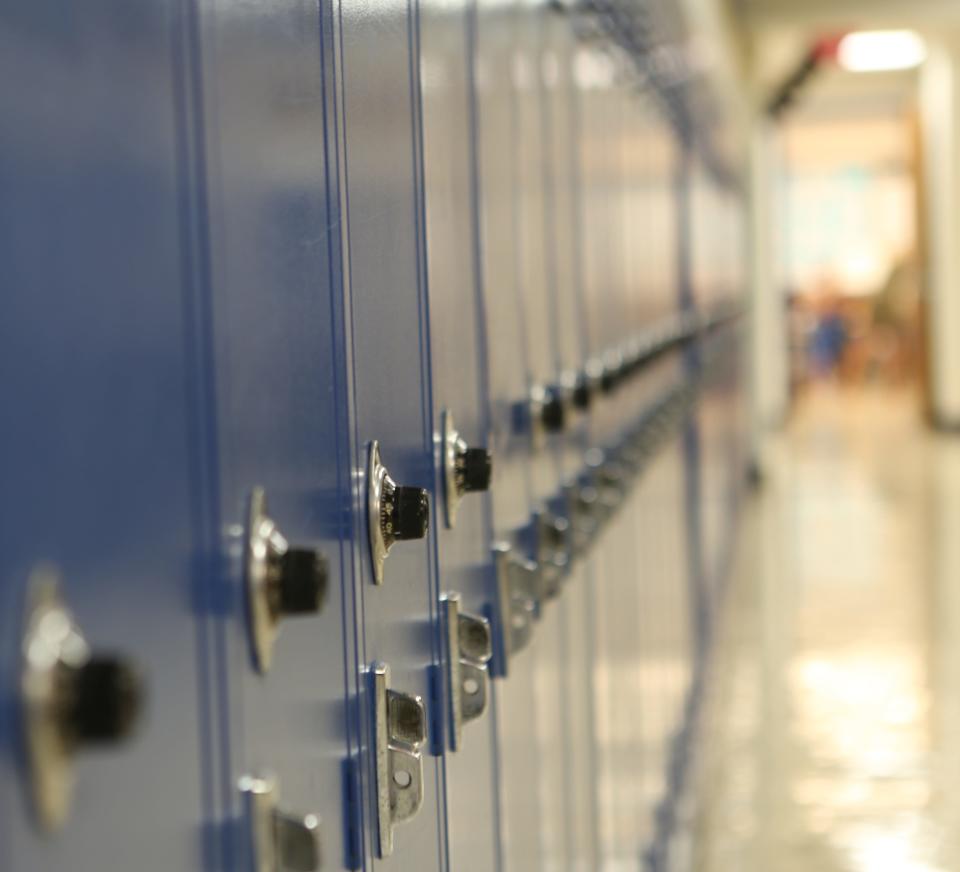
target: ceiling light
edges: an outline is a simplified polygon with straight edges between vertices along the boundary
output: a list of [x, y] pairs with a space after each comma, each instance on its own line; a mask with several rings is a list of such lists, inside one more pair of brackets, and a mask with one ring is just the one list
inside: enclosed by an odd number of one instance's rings
[[919, 66], [926, 59], [926, 47], [924, 41], [917, 33], [907, 30], [893, 30], [889, 31], [867, 31], [850, 33], [841, 40], [838, 50], [837, 57], [842, 68], [853, 72], [868, 72], [902, 70]]

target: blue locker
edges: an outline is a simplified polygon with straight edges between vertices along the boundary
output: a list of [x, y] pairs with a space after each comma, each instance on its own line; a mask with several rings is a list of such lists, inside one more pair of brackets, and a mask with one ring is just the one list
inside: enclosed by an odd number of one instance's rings
[[[564, 438], [555, 445], [561, 483], [566, 489], [580, 474], [588, 444], [588, 417], [592, 390], [585, 377], [587, 363], [581, 253], [581, 191], [579, 165], [580, 122], [575, 79], [575, 61], [577, 56], [576, 15], [555, 7], [544, 19], [543, 47], [545, 203], [548, 277], [554, 312], [555, 367], [567, 396], [567, 419]], [[582, 559], [573, 558], [561, 594], [554, 607], [558, 612], [561, 646], [558, 657], [564, 715], [560, 722], [564, 743], [563, 787], [567, 868], [574, 872], [588, 872], [598, 867], [593, 767], [594, 728], [591, 677], [591, 590]], [[569, 526], [570, 512], [568, 503], [563, 506], [562, 516]]]
[[[676, 287], [668, 272], [678, 254], [670, 198], [655, 196], [658, 189], [672, 190], [671, 146], [645, 80], [638, 78], [630, 57], [602, 45], [583, 49], [579, 64], [583, 126], [582, 167], [585, 196], [585, 278], [591, 355], [614, 375], [626, 360], [631, 375], [599, 402], [591, 415], [591, 438], [596, 447], [606, 447], [610, 458], [643, 412], [679, 375], [675, 356], [636, 370], [629, 365], [641, 343], [655, 343], [676, 317]], [[672, 664], [660, 654], [666, 643], [658, 638], [676, 630], [672, 613], [658, 611], [655, 604], [677, 598], [676, 561], [665, 546], [684, 524], [679, 485], [667, 490], [655, 485], [663, 459], [656, 459], [628, 495], [626, 503], [603, 534], [591, 563], [595, 579], [595, 683], [597, 718], [598, 797], [603, 869], [633, 864], [653, 836], [653, 807], [667, 791], [667, 744], [673, 718], [671, 688], [677, 681]]]
[[0, 569], [2, 653], [0, 864], [19, 870], [265, 870], [286, 868], [577, 872], [682, 866], [704, 688], [743, 482], [739, 372], [740, 198], [714, 96], [685, 63], [682, 17], [671, 3], [424, 0], [409, 3], [197, 0], [130, 5], [108, 0], [45, 11], [15, 0], [0, 11], [5, 129], [0, 142], [0, 248], [9, 298], [0, 335], [11, 417], [0, 434], [8, 511]]
[[491, 641], [494, 596], [489, 497], [484, 493], [498, 459], [489, 455], [489, 413], [486, 390], [483, 311], [476, 260], [475, 161], [472, 49], [473, 7], [472, 3], [421, 4], [419, 18], [423, 143], [423, 170], [433, 411], [436, 446], [436, 471], [432, 523], [436, 533], [442, 609], [451, 613], [441, 616], [443, 688], [442, 700], [443, 740], [447, 749], [446, 774], [450, 867], [461, 872], [496, 870], [499, 865], [499, 771], [494, 714], [496, 685], [490, 680], [486, 646], [480, 659], [470, 657], [458, 632], [454, 643], [449, 633], [454, 620]]
[[[693, 303], [700, 311], [710, 312], [720, 303], [722, 296], [718, 258], [721, 239], [717, 231], [720, 221], [715, 183], [709, 170], [697, 155], [691, 155], [688, 167], [688, 194], [690, 202], [690, 274]], [[697, 417], [701, 459], [701, 504], [705, 595], [710, 585], [722, 546], [726, 510], [722, 498], [726, 459], [720, 456], [724, 410], [718, 405], [716, 391], [705, 391]]]
[[207, 546], [224, 554], [210, 602], [211, 670], [217, 685], [216, 733], [211, 751], [223, 837], [218, 869], [261, 869], [272, 845], [257, 840], [258, 820], [272, 813], [284, 821], [275, 850], [313, 851], [325, 870], [355, 866], [350, 774], [343, 763], [357, 747], [355, 715], [348, 707], [358, 683], [353, 612], [354, 557], [350, 536], [354, 460], [348, 411], [335, 142], [332, 137], [332, 21], [325, 9], [301, 0], [285, 0], [241, 8], [230, 2], [200, 3], [197, 36], [200, 59], [195, 83], [205, 151], [198, 167], [206, 208], [206, 301], [210, 347], [207, 481], [214, 538]]
[[[685, 611], [687, 578], [680, 548], [687, 521], [682, 501], [683, 486], [677, 470], [683, 466], [678, 431], [672, 441], [654, 461], [639, 489], [634, 521], [640, 562], [639, 613], [642, 631], [640, 650], [640, 709], [647, 714], [637, 741], [641, 762], [639, 809], [641, 849], [647, 850], [656, 837], [656, 814], [669, 791], [670, 742], [681, 716], [676, 710], [676, 687], [683, 684], [683, 665], [673, 659], [671, 645], [689, 636], [689, 616]], [[634, 119], [646, 144], [646, 158], [637, 170], [640, 207], [645, 215], [644, 234], [650, 244], [650, 257], [644, 259], [642, 280], [650, 319], [655, 326], [676, 315], [679, 275], [676, 264], [682, 252], [675, 198], [675, 135], [653, 92], [647, 91]], [[655, 391], [681, 378], [680, 360], [676, 354], [651, 375]]]
[[[550, 259], [548, 220], [548, 144], [545, 137], [547, 124], [545, 29], [548, 17], [556, 13], [542, 0], [519, 0], [515, 20], [516, 39], [511, 67], [517, 124], [515, 146], [515, 204], [518, 226], [517, 245], [520, 317], [524, 326], [529, 397], [543, 397], [539, 433], [530, 441], [528, 459], [530, 482], [529, 504], [534, 518], [544, 517], [549, 524], [551, 501], [560, 490], [559, 446], [563, 443], [568, 412], [558, 367], [559, 337], [557, 331], [558, 307], [551, 279], [555, 265]], [[528, 665], [534, 672], [535, 724], [539, 758], [540, 868], [547, 872], [567, 868], [566, 763], [563, 725], [567, 715], [562, 669], [564, 650], [561, 616], [556, 600], [562, 596], [565, 565], [555, 566], [540, 548], [540, 537], [534, 528], [530, 533], [529, 556], [540, 564], [541, 600]], [[561, 420], [551, 420], [550, 413], [555, 405]]]
[[[602, 377], [604, 367], [617, 365], [614, 356], [627, 325], [622, 308], [624, 289], [621, 272], [621, 225], [614, 179], [618, 172], [619, 103], [616, 91], [617, 60], [601, 43], [582, 44], [578, 62], [579, 107], [583, 133], [579, 152], [584, 199], [583, 248], [584, 262], [584, 296], [587, 319], [587, 346], [590, 360]], [[622, 789], [617, 777], [635, 777], [617, 735], [618, 713], [617, 699], [630, 696], [625, 668], [616, 650], [616, 617], [625, 610], [620, 600], [636, 579], [636, 565], [629, 545], [618, 532], [624, 521], [622, 512], [612, 526], [601, 531], [588, 554], [587, 574], [591, 581], [592, 701], [595, 720], [595, 801], [597, 805], [599, 869], [614, 869], [625, 861], [622, 843], [624, 820], [617, 815], [630, 812], [620, 806]], [[615, 441], [622, 414], [610, 397], [599, 394], [590, 411], [590, 444], [600, 449]]]
[[516, 192], [519, 181], [514, 149], [518, 137], [513, 75], [517, 54], [517, 7], [482, 0], [476, 5], [475, 64], [480, 263], [486, 320], [491, 439], [496, 459], [492, 491], [494, 536], [508, 551], [498, 558], [499, 613], [518, 623], [515, 627], [501, 619], [496, 627], [494, 669], [498, 677], [496, 716], [500, 765], [501, 859], [503, 870], [533, 870], [541, 867], [540, 755], [536, 715], [535, 676], [532, 665], [535, 598], [524, 594], [523, 585], [536, 577], [528, 562], [523, 533], [530, 521], [530, 458], [531, 442], [525, 333], [519, 302], [520, 286]]
[[432, 698], [440, 683], [439, 587], [434, 559], [436, 529], [425, 530], [430, 515], [424, 496], [434, 484], [434, 442], [423, 226], [422, 157], [416, 10], [404, 4], [352, 3], [335, 5], [337, 106], [341, 192], [339, 223], [345, 235], [344, 275], [347, 291], [352, 452], [360, 460], [355, 478], [354, 589], [359, 624], [355, 656], [363, 671], [359, 701], [361, 740], [357, 758], [361, 779], [367, 868], [447, 869], [448, 859], [443, 750], [435, 719], [439, 708]]
[[191, 475], [196, 459], [197, 395], [191, 361], [198, 349], [192, 322], [192, 253], [182, 233], [185, 186], [183, 88], [176, 62], [183, 11], [176, 4], [96, 1], [82, 5], [6, 3], [0, 13], [3, 131], [0, 141], [0, 236], [5, 291], [0, 350], [8, 412], [0, 436], [0, 469], [6, 498], [0, 564], [0, 612], [3, 616], [0, 822], [3, 868], [34, 872], [202, 869], [211, 772], [207, 765], [207, 698], [214, 690], [202, 665], [204, 637], [193, 610], [203, 578], [196, 565], [200, 508]]

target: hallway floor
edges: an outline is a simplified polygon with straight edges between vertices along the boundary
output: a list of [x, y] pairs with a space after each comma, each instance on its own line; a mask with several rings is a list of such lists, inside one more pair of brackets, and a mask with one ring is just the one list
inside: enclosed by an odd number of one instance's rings
[[960, 438], [928, 436], [921, 425], [916, 397], [907, 392], [821, 387], [802, 398], [789, 429], [772, 445], [766, 480], [747, 510], [738, 564], [728, 602], [707, 716], [706, 743], [700, 774], [703, 801], [696, 818], [696, 871], [701, 872], [955, 872], [960, 869]]

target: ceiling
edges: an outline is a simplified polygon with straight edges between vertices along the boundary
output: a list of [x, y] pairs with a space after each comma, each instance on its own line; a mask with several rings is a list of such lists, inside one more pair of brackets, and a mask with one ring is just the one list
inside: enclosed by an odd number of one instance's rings
[[[816, 39], [855, 29], [912, 28], [928, 34], [960, 33], [960, 0], [727, 0], [728, 18], [737, 33], [742, 69], [756, 100], [763, 103], [795, 69]], [[838, 115], [873, 115], [901, 111], [912, 103], [916, 90], [916, 73], [850, 74], [833, 67], [821, 68], [805, 89], [796, 111]]]
[[917, 27], [927, 24], [940, 24], [950, 21], [960, 24], [960, 4], [955, 0], [731, 0], [733, 13], [753, 29], [775, 26], [838, 26], [842, 28], [906, 26]]

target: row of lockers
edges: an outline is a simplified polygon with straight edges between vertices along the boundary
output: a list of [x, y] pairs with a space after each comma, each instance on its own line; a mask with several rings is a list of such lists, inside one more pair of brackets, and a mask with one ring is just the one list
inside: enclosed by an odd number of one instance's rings
[[699, 126], [670, 4], [430, 0], [398, 3], [317, 0], [89, 0], [82, 4], [1, 0], [0, 252], [5, 302], [0, 349], [7, 412], [0, 433], [0, 476], [7, 505], [0, 531], [0, 868], [16, 871], [374, 869], [524, 872], [678, 867], [711, 633], [733, 535], [742, 476], [740, 194], [715, 145], [716, 114]]

